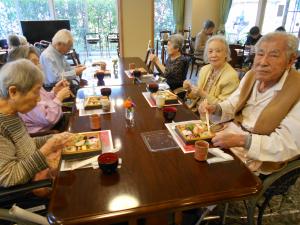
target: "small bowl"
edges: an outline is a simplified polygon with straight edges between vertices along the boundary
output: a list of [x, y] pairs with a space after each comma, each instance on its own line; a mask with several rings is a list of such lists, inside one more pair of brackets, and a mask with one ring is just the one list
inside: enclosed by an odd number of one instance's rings
[[148, 90], [152, 93], [154, 93], [158, 91], [159, 87], [160, 86], [156, 83], [150, 83], [148, 86]]
[[104, 153], [99, 156], [98, 159], [99, 168], [103, 171], [103, 173], [107, 174], [111, 174], [115, 172], [118, 166], [118, 155], [116, 153], [112, 153], [111, 152], [107, 153]]
[[170, 122], [171, 121], [175, 118], [177, 110], [177, 108], [173, 107], [164, 107], [163, 110], [163, 115], [166, 121]]
[[101, 94], [102, 96], [106, 96], [109, 97], [110, 96], [112, 91], [111, 88], [102, 88], [101, 90]]
[[140, 70], [135, 70], [133, 71], [133, 75], [136, 79], [137, 78], [141, 77], [142, 74]]

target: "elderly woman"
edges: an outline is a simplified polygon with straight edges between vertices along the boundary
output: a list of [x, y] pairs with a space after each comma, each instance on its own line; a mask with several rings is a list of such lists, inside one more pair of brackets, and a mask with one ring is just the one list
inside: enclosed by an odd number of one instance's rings
[[183, 82], [186, 78], [187, 66], [187, 62], [185, 58], [181, 53], [181, 51], [183, 44], [183, 40], [184, 42], [183, 36], [179, 34], [170, 35], [167, 46], [167, 51], [169, 56], [166, 62], [165, 66], [162, 65], [156, 55], [152, 54], [150, 56], [150, 60], [163, 72], [162, 76], [166, 78], [166, 81], [168, 85], [169, 85], [171, 90], [173, 90], [177, 88], [182, 87], [183, 83]]
[[227, 62], [231, 60], [230, 57], [230, 50], [228, 44], [223, 36], [216, 35], [212, 37], [207, 41], [204, 53], [204, 58], [208, 65], [202, 67], [199, 73], [199, 78], [197, 87], [191, 85], [190, 81], [185, 81], [183, 86], [188, 90], [188, 97], [194, 100], [190, 107], [194, 110], [192, 111], [197, 111], [197, 106], [195, 109], [195, 106], [202, 102], [205, 99], [207, 99], [209, 103], [217, 103], [222, 101], [226, 99], [231, 93], [235, 91], [239, 84], [239, 78], [237, 72]]
[[234, 120], [235, 123], [229, 122], [226, 129], [216, 134], [212, 141], [214, 145], [223, 148], [229, 148], [248, 165], [251, 170], [264, 174], [268, 174], [280, 169], [289, 161], [299, 157], [300, 153], [300, 88], [300, 74], [292, 66], [296, 58], [299, 41], [295, 36], [282, 32], [275, 32], [267, 34], [260, 38], [255, 47], [256, 51], [253, 67], [243, 78], [239, 87], [227, 100], [217, 104], [201, 104], [199, 108], [200, 113], [203, 114], [207, 111], [215, 115], [215, 119], [219, 116], [220, 122], [230, 121]]
[[[41, 100], [37, 104], [31, 111], [25, 114], [20, 113], [19, 115], [25, 123], [29, 133], [33, 134], [39, 132], [44, 132], [49, 130], [53, 128], [61, 119], [63, 115], [62, 108], [62, 101], [70, 96], [70, 90], [67, 81], [61, 81], [55, 85], [51, 92], [47, 92], [43, 87], [40, 90], [40, 96]], [[39, 67], [39, 57], [34, 47], [24, 46], [19, 46], [10, 52], [8, 56], [8, 60], [11, 61], [22, 58], [28, 59], [32, 62]]]
[[0, 159], [0, 186], [7, 187], [25, 183], [33, 179], [39, 179], [48, 177], [48, 172], [52, 172], [57, 169], [62, 147], [68, 142], [71, 134], [64, 133], [51, 136], [47, 136], [35, 138], [30, 137], [22, 121], [17, 113], [26, 113], [32, 110], [40, 99], [40, 92], [43, 82], [43, 74], [33, 63], [25, 59], [21, 59], [14, 62], [7, 63], [0, 71]]

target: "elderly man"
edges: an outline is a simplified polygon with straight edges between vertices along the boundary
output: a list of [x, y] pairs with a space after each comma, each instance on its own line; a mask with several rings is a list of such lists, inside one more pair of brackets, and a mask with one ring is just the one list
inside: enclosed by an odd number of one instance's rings
[[202, 56], [203, 54], [206, 42], [213, 33], [215, 28], [215, 26], [214, 22], [210, 20], [206, 20], [203, 24], [203, 29], [196, 35], [195, 46], [195, 54], [198, 54]]
[[40, 62], [43, 68], [45, 75], [45, 87], [53, 87], [57, 82], [63, 78], [70, 80], [74, 79], [82, 73], [85, 67], [80, 65], [73, 68], [67, 62], [64, 55], [69, 52], [72, 48], [73, 44], [73, 38], [70, 31], [66, 30], [67, 29], [62, 29], [57, 32], [54, 36], [52, 40], [52, 44], [49, 45], [42, 53], [40, 57]]
[[235, 121], [227, 124], [227, 128], [217, 134], [212, 140], [213, 144], [222, 148], [229, 148], [248, 165], [251, 170], [264, 174], [269, 174], [282, 168], [287, 162], [300, 156], [300, 75], [292, 66], [296, 56], [296, 52], [299, 44], [297, 38], [292, 35], [281, 32], [275, 32], [263, 36], [256, 45], [256, 54], [252, 70], [247, 73], [241, 82], [239, 88], [226, 100], [216, 105], [208, 105], [204, 103], [199, 106], [199, 112], [203, 115], [207, 111], [213, 114], [212, 117], [219, 118], [222, 122], [231, 120]]

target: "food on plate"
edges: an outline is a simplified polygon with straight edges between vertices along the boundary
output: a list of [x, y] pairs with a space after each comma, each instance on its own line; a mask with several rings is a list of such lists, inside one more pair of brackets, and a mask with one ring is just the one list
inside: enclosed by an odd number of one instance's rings
[[165, 104], [177, 104], [178, 102], [178, 96], [170, 91], [168, 90], [164, 90], [166, 91], [159, 91], [155, 93], [151, 93], [150, 95], [153, 100], [156, 101], [156, 97], [157, 95], [161, 95], [165, 96]]

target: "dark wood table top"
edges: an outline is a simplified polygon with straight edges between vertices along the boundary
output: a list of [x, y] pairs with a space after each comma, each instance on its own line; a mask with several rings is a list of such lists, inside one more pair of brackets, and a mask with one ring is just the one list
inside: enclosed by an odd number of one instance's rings
[[[149, 151], [141, 138], [142, 132], [166, 129], [161, 109], [150, 107], [140, 92], [145, 91], [145, 85], [129, 85], [112, 87], [112, 99], [116, 101], [116, 113], [101, 116], [101, 123], [102, 129], [111, 129], [114, 146], [119, 150], [119, 155], [122, 159], [122, 165], [118, 172], [112, 175], [103, 175], [99, 169], [88, 168], [65, 172], [60, 172], [55, 181], [49, 207], [49, 218], [53, 223], [64, 224], [107, 224], [114, 222], [123, 221], [133, 217], [139, 217], [160, 212], [169, 212], [181, 209], [186, 209], [198, 206], [205, 206], [217, 203], [247, 198], [257, 193], [261, 186], [260, 180], [249, 171], [242, 162], [237, 159], [227, 162], [208, 165], [206, 162], [196, 162], [192, 154], [185, 154], [179, 149], [155, 152]], [[130, 96], [137, 105], [135, 109], [135, 128], [125, 128], [125, 111], [122, 105], [122, 100]], [[79, 117], [77, 112], [70, 121], [70, 131], [77, 132], [90, 131], [88, 117]], [[197, 119], [185, 106], [177, 106], [178, 112], [174, 121], [181, 121]]]

